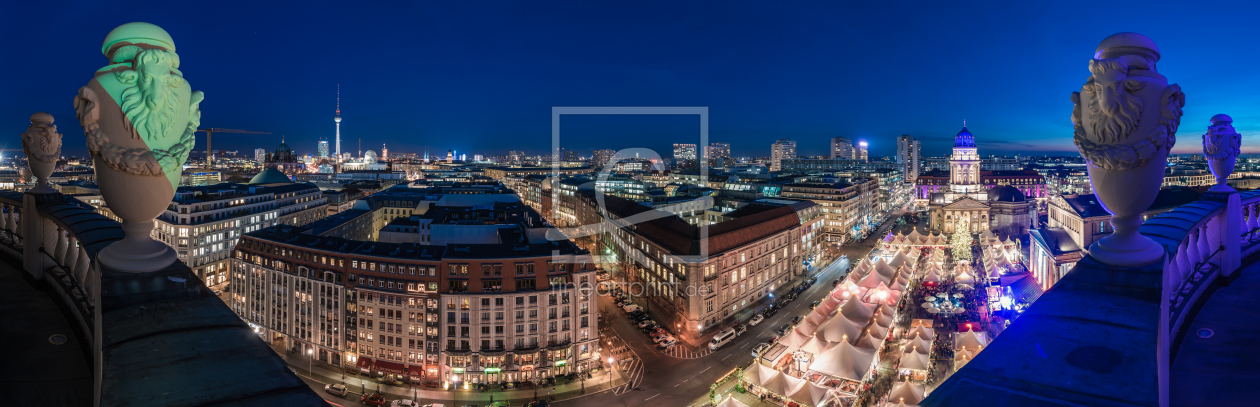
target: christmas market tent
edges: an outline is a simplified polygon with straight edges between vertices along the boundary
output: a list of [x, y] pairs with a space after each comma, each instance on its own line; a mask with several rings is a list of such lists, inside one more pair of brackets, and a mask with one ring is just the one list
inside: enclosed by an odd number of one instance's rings
[[807, 336], [812, 335], [817, 329], [819, 325], [811, 321], [811, 319], [807, 318], [800, 323], [794, 330], [803, 334]]
[[918, 352], [925, 353], [929, 352], [931, 348], [931, 340], [920, 335], [913, 335], [909, 340], [905, 346], [905, 349], [913, 349]]
[[816, 406], [821, 406], [828, 398], [829, 388], [809, 382], [806, 383], [787, 396], [788, 398], [807, 405]]
[[884, 404], [884, 407], [919, 407], [919, 404], [907, 404], [903, 401], [897, 400], [899, 401], [889, 401]]
[[894, 269], [909, 265], [907, 256], [902, 252], [898, 251], [898, 253], [889, 261], [888, 265]]
[[871, 335], [882, 340], [882, 339], [886, 337], [888, 333], [888, 328], [879, 326], [878, 324], [872, 324], [867, 328], [866, 332]]
[[867, 288], [874, 288], [883, 283], [890, 281], [890, 278], [885, 277], [878, 272], [871, 272], [862, 278], [857, 284], [857, 286]]
[[861, 348], [869, 349], [874, 350], [880, 347], [882, 342], [880, 338], [873, 336], [868, 333], [864, 333], [860, 339], [854, 343], [854, 346]]
[[816, 336], [812, 336], [805, 344], [801, 346], [800, 350], [816, 355], [820, 355], [825, 351], [836, 345]]
[[922, 244], [924, 240], [924, 236], [917, 231], [917, 228], [913, 228], [911, 232], [907, 237], [907, 241], [911, 244], [918, 245]]
[[890, 281], [894, 276], [895, 278], [896, 271], [893, 266], [889, 265], [886, 261], [885, 263], [881, 257], [879, 260], [877, 260], [874, 266], [875, 271], [883, 277], [882, 281]]
[[922, 337], [929, 341], [933, 340], [934, 334], [933, 328], [922, 326], [916, 326], [912, 325], [909, 335], [912, 338], [916, 336]]
[[727, 395], [729, 396], [715, 407], [748, 407], [748, 405], [737, 400], [733, 398], [733, 395]]
[[875, 355], [875, 350], [854, 347], [846, 342], [842, 342], [823, 353], [810, 364], [809, 370], [832, 376], [860, 382], [869, 370]]
[[759, 363], [743, 372], [743, 376], [742, 379], [746, 382], [759, 386], [773, 377], [782, 373], [768, 366]]
[[813, 311], [810, 314], [805, 321], [813, 323], [816, 327], [821, 324], [827, 320], [830, 314], [834, 309], [829, 309], [825, 306], [825, 302], [822, 304]]
[[941, 279], [939, 275], [936, 270], [931, 270], [922, 280], [922, 282], [927, 283], [940, 283]]
[[969, 273], [965, 271], [960, 271], [955, 277], [955, 284], [962, 284], [971, 286], [975, 284], [976, 280]]
[[924, 397], [924, 390], [923, 385], [911, 383], [907, 381], [895, 385], [889, 395], [887, 400], [904, 400], [905, 403], [910, 404], [917, 404], [921, 402]]
[[876, 325], [886, 328], [890, 327], [892, 323], [892, 318], [881, 312], [877, 312], [874, 318], [874, 321]]
[[985, 334], [974, 331], [968, 331], [964, 332], [955, 333], [955, 349], [962, 349], [964, 348], [974, 350], [980, 349], [987, 345], [988, 341]]
[[809, 336], [805, 335], [798, 330], [793, 330], [788, 333], [781, 339], [779, 343], [792, 348], [799, 348], [809, 340]]
[[927, 355], [913, 351], [902, 353], [898, 367], [899, 369], [918, 370], [928, 370], [928, 362]]
[[869, 321], [873, 313], [873, 308], [869, 305], [855, 298], [848, 301], [840, 307], [839, 313], [850, 320], [864, 324]]
[[895, 317], [896, 312], [892, 306], [885, 305], [885, 306], [880, 307], [879, 313], [890, 318]]
[[759, 386], [768, 391], [781, 396], [786, 396], [794, 391], [807, 381], [782, 373], [779, 374], [772, 377], [764, 383]]
[[844, 317], [837, 316], [830, 319], [824, 323], [815, 331], [815, 335], [829, 342], [852, 342], [856, 340], [864, 327]]

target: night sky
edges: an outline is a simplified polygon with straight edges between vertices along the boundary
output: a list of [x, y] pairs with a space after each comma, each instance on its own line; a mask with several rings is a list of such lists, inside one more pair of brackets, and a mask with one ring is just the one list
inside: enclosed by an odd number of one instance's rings
[[[365, 150], [388, 145], [390, 151], [503, 155], [511, 148], [541, 154], [551, 145], [551, 106], [709, 106], [711, 141], [729, 141], [736, 156], [767, 156], [774, 139], [794, 138], [802, 155], [826, 154], [829, 137], [842, 136], [869, 141], [873, 156], [893, 155], [896, 135], [908, 134], [924, 141], [924, 155], [943, 155], [965, 118], [983, 154], [1072, 153], [1069, 95], [1088, 77], [1087, 62], [1100, 40], [1115, 32], [1136, 31], [1151, 37], [1161, 48], [1160, 72], [1183, 88], [1188, 100], [1175, 152], [1201, 152], [1200, 137], [1213, 113], [1230, 113], [1244, 138], [1244, 152], [1254, 152], [1260, 127], [1259, 31], [1253, 26], [1260, 4], [1211, 5], [1184, 1], [1113, 4], [1053, 2], [803, 2], [364, 2], [198, 2], [8, 1], [0, 6], [0, 33], [9, 40], [8, 61], [0, 71], [9, 84], [0, 96], [0, 124], [7, 130], [0, 147], [17, 148], [31, 112], [46, 111], [58, 118], [67, 156], [87, 152], [72, 110], [72, 97], [107, 60], [99, 53], [103, 38], [112, 28], [130, 21], [146, 21], [164, 27], [175, 39], [183, 73], [195, 90], [205, 91], [202, 126], [274, 132], [273, 136], [216, 136], [216, 150], [273, 149], [283, 135], [298, 154], [315, 154], [317, 139], [334, 137], [335, 85], [341, 83], [343, 151], [356, 152], [359, 137]], [[693, 117], [599, 117], [563, 118], [562, 145], [588, 156], [592, 148], [648, 147], [670, 157], [670, 143], [698, 141], [698, 120]]]

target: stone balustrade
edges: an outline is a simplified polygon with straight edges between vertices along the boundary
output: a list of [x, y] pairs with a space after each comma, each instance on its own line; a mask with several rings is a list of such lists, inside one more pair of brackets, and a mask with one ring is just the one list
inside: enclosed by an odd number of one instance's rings
[[284, 361], [197, 278], [182, 261], [155, 272], [140, 273], [111, 270], [96, 260], [103, 248], [125, 237], [121, 225], [76, 199], [56, 193], [32, 193], [0, 192], [0, 252], [22, 260], [21, 269], [33, 279], [45, 282], [53, 298], [65, 304], [77, 324], [77, 333], [90, 348], [84, 351], [92, 357], [95, 406], [158, 406], [219, 404], [328, 405], [286, 366]]

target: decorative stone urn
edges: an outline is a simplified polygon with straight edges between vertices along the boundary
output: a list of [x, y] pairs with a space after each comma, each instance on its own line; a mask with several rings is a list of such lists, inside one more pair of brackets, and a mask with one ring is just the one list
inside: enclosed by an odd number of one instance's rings
[[1240, 151], [1241, 138], [1232, 125], [1232, 118], [1224, 114], [1217, 114], [1210, 119], [1211, 121], [1206, 134], [1203, 135], [1203, 150], [1211, 171], [1218, 182], [1208, 191], [1226, 193], [1237, 192], [1225, 183], [1235, 167], [1236, 159]]
[[104, 201], [112, 212], [122, 219], [125, 238], [106, 247], [98, 256], [102, 264], [118, 271], [141, 272], [160, 270], [176, 262], [176, 254], [170, 247], [149, 237], [155, 220], [170, 205], [186, 158], [194, 143], [194, 132], [200, 123], [199, 103], [204, 99], [201, 91], [193, 92], [179, 70], [180, 60], [173, 41], [167, 32], [152, 24], [136, 22], [117, 27], [107, 35], [101, 50], [112, 63], [96, 71], [94, 79], [80, 89], [74, 103], [78, 118], [84, 130]]
[[1141, 215], [1153, 202], [1161, 186], [1167, 155], [1174, 143], [1184, 104], [1184, 95], [1177, 84], [1169, 85], [1166, 78], [1156, 71], [1156, 63], [1161, 57], [1153, 40], [1136, 33], [1119, 33], [1102, 40], [1089, 64], [1091, 75], [1080, 91], [1072, 93], [1074, 134], [1074, 142], [1085, 159], [1093, 189], [1102, 206], [1113, 215], [1111, 222], [1115, 230], [1111, 235], [1101, 239], [1089, 248], [1089, 255], [1104, 264], [1130, 266], [1151, 263], [1162, 258], [1166, 251], [1150, 239], [1139, 234], [1138, 229], [1142, 222]]
[[22, 145], [32, 173], [37, 179], [37, 186], [28, 191], [28, 193], [39, 194], [47, 194], [59, 192], [48, 185], [48, 178], [54, 170], [61, 155], [62, 137], [53, 123], [54, 119], [50, 114], [43, 112], [37, 112], [30, 117], [31, 124], [26, 132], [22, 134]]

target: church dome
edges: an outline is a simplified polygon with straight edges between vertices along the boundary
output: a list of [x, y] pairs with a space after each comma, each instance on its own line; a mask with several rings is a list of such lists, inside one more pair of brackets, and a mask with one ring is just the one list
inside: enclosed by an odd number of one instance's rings
[[286, 175], [280, 171], [274, 168], [267, 168], [252, 178], [249, 182], [249, 184], [260, 184], [283, 183], [293, 183], [293, 181]]
[[964, 128], [956, 135], [954, 147], [975, 147], [975, 143], [974, 136], [968, 131], [966, 127], [962, 127]]
[[364, 153], [363, 160], [364, 163], [377, 163], [377, 155], [374, 151], [369, 149]]
[[1026, 202], [1026, 197], [1018, 188], [1008, 185], [1004, 185], [1002, 186], [996, 186], [988, 191], [988, 200], [992, 202]]
[[283, 142], [279, 144], [275, 151], [277, 153], [285, 152], [283, 153], [291, 153], [291, 149], [290, 148], [286, 143]]

